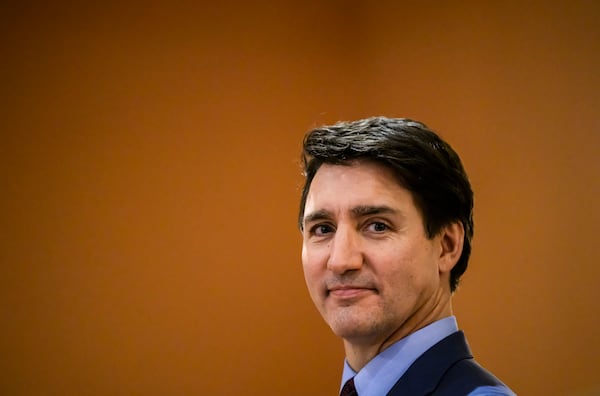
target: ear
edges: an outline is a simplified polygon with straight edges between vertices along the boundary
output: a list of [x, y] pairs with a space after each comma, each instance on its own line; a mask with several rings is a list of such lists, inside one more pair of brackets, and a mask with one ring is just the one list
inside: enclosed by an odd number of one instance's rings
[[458, 261], [462, 253], [465, 233], [463, 224], [459, 221], [444, 226], [440, 232], [439, 237], [440, 248], [439, 267], [439, 273], [449, 273]]

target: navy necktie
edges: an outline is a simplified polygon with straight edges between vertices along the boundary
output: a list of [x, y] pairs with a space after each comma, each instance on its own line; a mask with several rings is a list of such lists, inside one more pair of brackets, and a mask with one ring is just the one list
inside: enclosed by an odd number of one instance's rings
[[340, 396], [358, 396], [354, 383], [354, 378], [352, 378], [346, 382], [343, 387], [340, 393]]

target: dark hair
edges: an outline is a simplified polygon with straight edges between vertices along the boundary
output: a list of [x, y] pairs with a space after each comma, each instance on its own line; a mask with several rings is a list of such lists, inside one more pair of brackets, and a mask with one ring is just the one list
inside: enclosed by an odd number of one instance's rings
[[450, 276], [450, 287], [453, 292], [458, 285], [460, 277], [466, 270], [471, 250], [471, 242], [473, 235], [473, 193], [467, 176], [459, 157], [451, 147], [435, 133], [422, 123], [413, 120], [381, 117], [375, 117], [356, 121], [335, 123], [335, 125], [316, 128], [306, 134], [303, 144], [302, 162], [306, 179], [302, 192], [298, 222], [302, 230], [306, 200], [313, 178], [322, 164], [346, 165], [356, 160], [370, 160], [390, 168], [400, 184], [412, 193], [417, 208], [421, 211], [427, 236], [431, 238], [438, 234], [443, 226], [456, 222], [461, 222], [465, 231], [463, 251]]

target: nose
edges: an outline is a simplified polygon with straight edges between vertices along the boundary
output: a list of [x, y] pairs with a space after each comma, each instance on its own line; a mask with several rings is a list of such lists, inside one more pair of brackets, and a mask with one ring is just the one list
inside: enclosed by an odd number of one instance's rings
[[361, 269], [363, 262], [363, 255], [360, 246], [360, 239], [356, 232], [347, 228], [338, 228], [335, 233], [335, 235], [331, 242], [327, 266], [328, 269], [335, 273], [342, 274], [349, 271]]

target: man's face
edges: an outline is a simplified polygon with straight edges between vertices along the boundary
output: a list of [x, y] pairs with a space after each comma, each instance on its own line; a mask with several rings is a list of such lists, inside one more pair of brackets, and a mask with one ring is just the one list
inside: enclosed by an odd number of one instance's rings
[[350, 342], [361, 343], [383, 342], [396, 335], [406, 335], [438, 318], [441, 310], [449, 308], [448, 273], [439, 270], [439, 259], [442, 254], [440, 237], [427, 238], [420, 212], [414, 203], [412, 194], [398, 183], [388, 168], [371, 162], [356, 162], [348, 166], [323, 164], [315, 175], [306, 200], [304, 221], [302, 259], [306, 282], [312, 299], [323, 317], [337, 335]]

